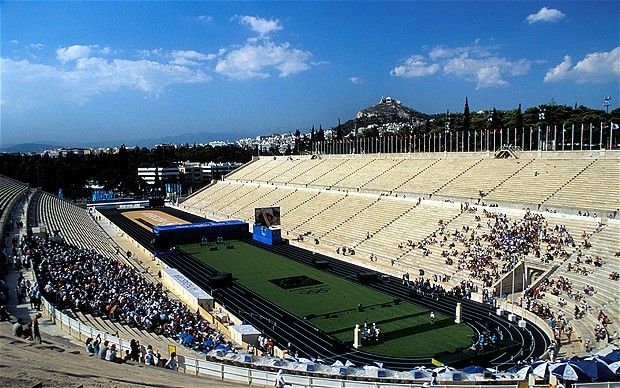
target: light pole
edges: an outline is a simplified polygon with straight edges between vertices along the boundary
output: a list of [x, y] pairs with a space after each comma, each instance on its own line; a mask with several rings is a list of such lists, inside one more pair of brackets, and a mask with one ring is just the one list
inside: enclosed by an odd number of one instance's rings
[[606, 113], [609, 113], [609, 109], [611, 97], [608, 96], [604, 98], [604, 100], [603, 104], [606, 108]]
[[[448, 109], [446, 116], [445, 130], [444, 145], [444, 151], [448, 151], [448, 148], [446, 144], [447, 142], [450, 131], [450, 114]], [[451, 147], [451, 135], [450, 137], [450, 149]]]
[[[540, 122], [544, 125], [546, 109], [544, 108], [540, 108], [539, 111], [539, 122]], [[538, 133], [538, 149], [540, 149], [541, 143], [540, 145], [541, 135], [541, 129], [539, 124]], [[543, 147], [546, 152], [547, 149], [546, 144], [547, 140], [546, 135], [544, 140], [545, 142], [545, 146]]]

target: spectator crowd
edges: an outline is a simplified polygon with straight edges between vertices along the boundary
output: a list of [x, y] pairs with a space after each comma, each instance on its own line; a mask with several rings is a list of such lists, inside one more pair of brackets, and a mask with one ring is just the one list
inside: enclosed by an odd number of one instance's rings
[[179, 339], [183, 345], [199, 351], [208, 351], [225, 341], [221, 334], [209, 326], [208, 322], [197, 312], [193, 312], [180, 302], [169, 297], [160, 283], [150, 283], [132, 267], [121, 263], [115, 259], [103, 256], [93, 250], [82, 249], [68, 244], [35, 238], [26, 238], [22, 240], [21, 249], [23, 256], [32, 261], [45, 298], [60, 309], [68, 309], [98, 316], [104, 316], [110, 319], [161, 335]]

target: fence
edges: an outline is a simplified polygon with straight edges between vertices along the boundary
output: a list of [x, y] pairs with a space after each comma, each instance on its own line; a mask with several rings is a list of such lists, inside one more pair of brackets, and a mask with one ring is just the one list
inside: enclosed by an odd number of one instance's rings
[[326, 154], [379, 153], [461, 152], [483, 152], [490, 151], [494, 152], [505, 146], [524, 151], [562, 151], [616, 149], [620, 148], [620, 131], [616, 123], [599, 123], [598, 125], [586, 124], [557, 127], [553, 126], [524, 128], [490, 129], [457, 132], [451, 131], [416, 134], [402, 134], [388, 133], [382, 134], [378, 137], [359, 137], [351, 139], [316, 141], [312, 142], [312, 152]]

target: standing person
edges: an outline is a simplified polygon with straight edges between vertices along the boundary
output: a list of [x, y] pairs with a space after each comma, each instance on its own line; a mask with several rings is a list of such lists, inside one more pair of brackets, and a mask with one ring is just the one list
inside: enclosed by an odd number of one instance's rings
[[435, 317], [436, 319], [434, 311], [431, 311], [430, 315], [429, 319], [430, 317], [430, 323], [433, 325], [435, 322]]
[[37, 339], [40, 345], [42, 342], [41, 334], [40, 332], [39, 323], [38, 319], [42, 316], [41, 313], [38, 313], [34, 316], [33, 321], [33, 338], [36, 343]]
[[281, 369], [280, 369], [277, 374], [275, 380], [275, 384], [273, 385], [277, 388], [283, 388], [287, 385], [292, 385], [291, 383], [287, 383], [284, 378], [283, 370]]
[[438, 385], [437, 373], [433, 371], [432, 376], [430, 383], [430, 386]]
[[105, 359], [108, 349], [108, 345], [110, 343], [106, 340], [103, 342], [103, 346], [101, 347], [97, 356], [100, 359], [106, 360]]
[[176, 352], [172, 352], [170, 355], [170, 357], [166, 363], [165, 366], [166, 369], [170, 369], [176, 371], [177, 369]]
[[139, 342], [134, 339], [133, 338], [130, 342], [130, 350], [131, 348], [130, 354], [130, 358], [132, 361], [139, 362]]

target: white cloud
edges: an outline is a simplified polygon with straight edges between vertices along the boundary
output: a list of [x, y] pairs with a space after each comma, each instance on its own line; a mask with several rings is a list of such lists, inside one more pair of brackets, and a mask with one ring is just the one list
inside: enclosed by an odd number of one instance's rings
[[558, 9], [543, 7], [537, 13], [531, 14], [527, 16], [526, 21], [530, 24], [541, 22], [545, 22], [554, 23], [564, 18], [566, 15]]
[[171, 55], [174, 59], [169, 63], [173, 64], [186, 66], [189, 65], [198, 65], [202, 62], [212, 60], [216, 58], [216, 54], [203, 54], [199, 52], [191, 50], [176, 50], [172, 51]]
[[43, 49], [44, 48], [44, 44], [40, 43], [33, 43], [26, 46], [28, 49], [39, 50]]
[[485, 46], [479, 45], [477, 40], [475, 45], [471, 46], [467, 46], [459, 47], [449, 48], [442, 46], [438, 46], [432, 49], [429, 53], [430, 59], [435, 60], [443, 58], [448, 58], [456, 56], [465, 54], [469, 56], [486, 57], [492, 56], [493, 51], [496, 51], [501, 47], [497, 45], [493, 46]]
[[400, 65], [396, 66], [390, 73], [394, 76], [408, 78], [433, 76], [441, 71], [443, 75], [453, 75], [476, 83], [476, 89], [507, 85], [506, 76], [520, 76], [528, 73], [533, 62], [526, 59], [510, 60], [500, 56], [498, 52], [501, 46], [484, 46], [476, 42], [474, 46], [452, 47], [437, 46], [429, 51], [428, 59], [421, 55], [413, 55]]
[[56, 50], [56, 58], [60, 61], [64, 63], [81, 58], [84, 58], [90, 56], [91, 50], [91, 46], [79, 45], [71, 45], [73, 46], [63, 47]]
[[[87, 58], [92, 55], [99, 54], [106, 55], [115, 54], [118, 52], [108, 47], [102, 47], [98, 45], [73, 45], [71, 46], [58, 48], [56, 51], [56, 58], [60, 61], [64, 63], [76, 60], [80, 58]], [[43, 44], [34, 44], [27, 46], [30, 48], [36, 48], [40, 49], [43, 48]]]
[[212, 21], [214, 19], [210, 16], [206, 15], [200, 15], [195, 18], [198, 20], [207, 23]]
[[503, 78], [504, 74], [513, 76], [524, 75], [528, 73], [531, 65], [531, 61], [522, 59], [512, 62], [504, 58], [495, 56], [486, 58], [471, 58], [464, 54], [458, 57], [452, 58], [445, 63], [443, 67], [444, 74], [455, 75], [476, 82], [476, 89], [497, 86], [501, 86], [509, 84]]
[[282, 25], [278, 19], [268, 19], [262, 18], [255, 16], [238, 16], [241, 23], [247, 25], [251, 29], [256, 32], [261, 36], [266, 36], [273, 32], [278, 31], [282, 29]]
[[[169, 86], [175, 84], [186, 84], [206, 82], [211, 78], [201, 70], [195, 70], [188, 67], [145, 60], [106, 59], [99, 57], [88, 57], [84, 49], [74, 61], [61, 67], [36, 63], [25, 60], [15, 60], [8, 58], [1, 58], [2, 85], [4, 105], [16, 108], [41, 105], [54, 101], [84, 104], [90, 97], [101, 93], [125, 89], [138, 91], [150, 96], [157, 96]], [[69, 58], [74, 58], [78, 55], [69, 49], [69, 54]], [[63, 51], [61, 55], [67, 54]]]
[[620, 45], [614, 49], [608, 52], [596, 52], [587, 54], [583, 59], [573, 66], [571, 57], [566, 55], [561, 63], [547, 71], [544, 82], [572, 81], [579, 84], [590, 83], [601, 83], [616, 80], [620, 77]]
[[394, 68], [391, 72], [392, 76], [409, 78], [429, 76], [434, 74], [438, 72], [440, 68], [438, 64], [430, 64], [424, 60], [424, 57], [420, 55], [413, 55], [406, 60], [403, 64]]
[[262, 44], [256, 44], [247, 42], [245, 46], [233, 50], [220, 59], [215, 67], [215, 71], [228, 77], [237, 79], [258, 78], [268, 78], [273, 70], [279, 72], [279, 77], [284, 77], [310, 69], [310, 64], [308, 63], [312, 56], [310, 52], [292, 48], [288, 42], [281, 44], [277, 44], [268, 41]]
[[147, 49], [138, 50], [138, 55], [143, 58], [149, 57], [152, 56], [160, 56], [164, 55], [164, 50], [161, 48], [156, 48], [158, 49], [146, 50]]
[[9, 42], [16, 45], [19, 44], [19, 41], [14, 39], [12, 40], [9, 41]]
[[356, 77], [354, 76], [349, 78], [349, 82], [350, 82], [355, 85], [358, 85], [362, 83], [363, 81], [360, 77]]

